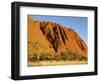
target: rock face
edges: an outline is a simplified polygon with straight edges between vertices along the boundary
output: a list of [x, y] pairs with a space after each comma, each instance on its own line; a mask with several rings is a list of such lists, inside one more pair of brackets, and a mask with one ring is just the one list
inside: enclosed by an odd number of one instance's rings
[[53, 55], [57, 55], [67, 50], [77, 53], [81, 54], [82, 56], [87, 57], [87, 46], [80, 36], [79, 35], [78, 33], [77, 33], [71, 28], [64, 27], [56, 23], [43, 21], [37, 21], [32, 19], [30, 15], [28, 18], [28, 41], [33, 43], [34, 45], [37, 42], [43, 46], [43, 48], [40, 48], [39, 51], [44, 52], [45, 52], [49, 53]]

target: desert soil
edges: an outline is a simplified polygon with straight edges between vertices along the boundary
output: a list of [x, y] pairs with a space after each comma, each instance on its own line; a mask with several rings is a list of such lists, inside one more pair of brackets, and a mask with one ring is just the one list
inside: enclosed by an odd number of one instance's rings
[[88, 64], [88, 61], [41, 61], [37, 62], [28, 62], [28, 67], [37, 66], [52, 66], [65, 65], [77, 65], [84, 64]]

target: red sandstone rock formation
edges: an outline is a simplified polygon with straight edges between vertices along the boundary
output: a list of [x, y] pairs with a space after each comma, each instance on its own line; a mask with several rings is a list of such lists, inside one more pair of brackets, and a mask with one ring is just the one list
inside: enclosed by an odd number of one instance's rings
[[64, 27], [56, 23], [45, 21], [39, 21], [33, 20], [29, 15], [28, 20], [28, 41], [29, 41], [33, 43], [38, 42], [46, 48], [44, 50], [42, 47], [40, 51], [43, 52], [45, 52], [56, 55], [67, 50], [77, 53], [78, 53], [86, 57], [87, 57], [87, 46], [80, 36], [79, 35], [78, 33], [77, 33], [71, 28]]

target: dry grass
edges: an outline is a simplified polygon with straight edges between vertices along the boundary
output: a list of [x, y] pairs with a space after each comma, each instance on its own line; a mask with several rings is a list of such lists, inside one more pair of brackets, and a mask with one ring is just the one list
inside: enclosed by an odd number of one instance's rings
[[65, 65], [73, 65], [84, 64], [88, 64], [88, 61], [41, 61], [37, 62], [28, 62], [28, 67], [37, 66], [52, 66]]

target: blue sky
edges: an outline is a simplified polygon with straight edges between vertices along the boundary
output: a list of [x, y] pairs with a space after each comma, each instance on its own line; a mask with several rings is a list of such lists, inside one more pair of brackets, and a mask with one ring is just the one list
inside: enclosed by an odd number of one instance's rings
[[88, 18], [86, 17], [78, 17], [74, 16], [76, 17], [72, 16], [51, 16], [47, 15], [49, 16], [45, 15], [32, 15], [32, 18], [39, 21], [48, 21], [55, 22], [63, 26], [70, 27], [76, 31], [81, 37], [85, 42], [87, 45], [88, 39], [87, 41], [87, 36], [88, 32], [87, 34], [88, 30]]

